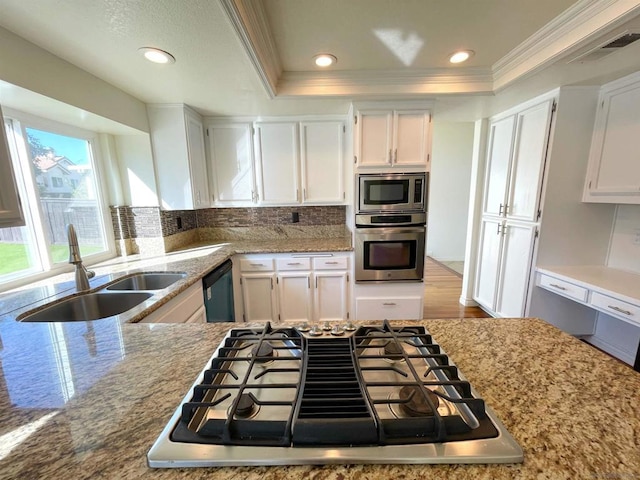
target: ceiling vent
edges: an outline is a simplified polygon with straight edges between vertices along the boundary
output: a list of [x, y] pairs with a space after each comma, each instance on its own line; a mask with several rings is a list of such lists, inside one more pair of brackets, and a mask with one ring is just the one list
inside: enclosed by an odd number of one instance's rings
[[598, 60], [625, 47], [630, 44], [640, 39], [640, 33], [624, 32], [612, 38], [608, 38], [599, 42], [597, 46], [589, 46], [586, 50], [582, 50], [575, 56], [566, 62], [568, 63], [577, 62], [589, 62]]

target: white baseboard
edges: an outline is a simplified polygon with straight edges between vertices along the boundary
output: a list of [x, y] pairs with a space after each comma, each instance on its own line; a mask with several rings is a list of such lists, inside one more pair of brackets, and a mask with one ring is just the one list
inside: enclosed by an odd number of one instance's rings
[[625, 351], [620, 349], [613, 345], [594, 335], [588, 337], [584, 338], [585, 341], [593, 345], [615, 357], [633, 367], [635, 360], [635, 354], [631, 354]]
[[463, 297], [465, 296], [460, 296], [459, 301], [460, 304], [466, 307], [478, 307], [479, 305], [476, 301], [471, 298]]

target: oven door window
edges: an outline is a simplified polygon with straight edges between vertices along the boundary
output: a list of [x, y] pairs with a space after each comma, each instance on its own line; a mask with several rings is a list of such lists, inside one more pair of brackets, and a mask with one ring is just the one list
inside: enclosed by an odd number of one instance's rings
[[405, 204], [409, 204], [409, 179], [401, 179], [397, 180], [365, 180], [364, 196], [363, 200], [365, 205], [380, 205]]
[[365, 270], [395, 270], [416, 269], [416, 256], [417, 242], [414, 240], [406, 240], [404, 241], [366, 241], [364, 244], [364, 264], [363, 266]]

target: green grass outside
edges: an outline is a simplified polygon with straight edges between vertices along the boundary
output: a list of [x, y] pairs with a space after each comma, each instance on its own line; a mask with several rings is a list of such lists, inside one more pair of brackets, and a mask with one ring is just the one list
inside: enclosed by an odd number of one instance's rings
[[[9, 274], [30, 268], [27, 248], [25, 244], [4, 243], [0, 243], [0, 275]], [[50, 245], [49, 247], [51, 254], [53, 263], [64, 262], [68, 261], [69, 251], [67, 245]], [[98, 252], [103, 251], [103, 247], [91, 246], [80, 246], [82, 257]]]

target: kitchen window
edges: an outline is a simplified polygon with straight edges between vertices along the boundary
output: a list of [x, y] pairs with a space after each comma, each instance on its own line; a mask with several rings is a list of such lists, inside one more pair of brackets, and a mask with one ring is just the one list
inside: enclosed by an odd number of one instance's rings
[[5, 117], [4, 126], [6, 130], [13, 167], [26, 218], [25, 227], [0, 228], [0, 291], [38, 279], [71, 270], [68, 264], [68, 244], [65, 226], [70, 223], [74, 225], [77, 233], [83, 258], [87, 264], [113, 256], [111, 232], [107, 230], [108, 220], [108, 210], [104, 201], [96, 149], [97, 134], [30, 116], [13, 112]]

